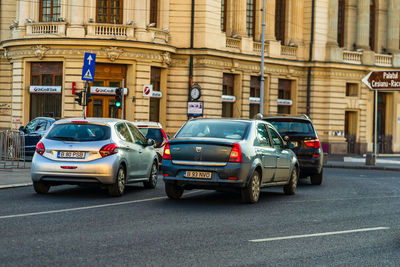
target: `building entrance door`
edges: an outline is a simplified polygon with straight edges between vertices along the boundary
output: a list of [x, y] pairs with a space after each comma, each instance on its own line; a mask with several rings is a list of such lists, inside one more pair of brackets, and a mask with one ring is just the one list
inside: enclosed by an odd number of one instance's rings
[[379, 92], [378, 95], [377, 121], [377, 125], [378, 141], [378, 153], [392, 153], [392, 135], [388, 134], [387, 131], [386, 117], [388, 116], [387, 111], [387, 105], [389, 97], [388, 93]]
[[350, 153], [358, 153], [356, 145], [357, 139], [357, 131], [358, 127], [357, 123], [358, 121], [357, 117], [357, 112], [355, 111], [346, 111], [345, 114], [345, 136], [348, 146], [347, 152]]
[[92, 102], [89, 103], [88, 108], [88, 116], [91, 117], [95, 117], [116, 118], [120, 118], [121, 116], [121, 109], [118, 109], [115, 105], [115, 98], [114, 96], [92, 95], [91, 100], [92, 98]]

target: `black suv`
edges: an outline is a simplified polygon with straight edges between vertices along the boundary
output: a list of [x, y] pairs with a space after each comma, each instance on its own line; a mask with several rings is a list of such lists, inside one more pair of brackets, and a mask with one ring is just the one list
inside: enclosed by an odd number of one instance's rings
[[311, 121], [308, 116], [304, 115], [299, 116], [263, 116], [263, 120], [270, 122], [278, 131], [282, 137], [288, 136], [291, 143], [290, 147], [296, 155], [300, 164], [300, 177], [303, 178], [310, 176], [311, 183], [314, 185], [319, 185], [322, 183], [323, 175], [323, 153], [319, 139]]

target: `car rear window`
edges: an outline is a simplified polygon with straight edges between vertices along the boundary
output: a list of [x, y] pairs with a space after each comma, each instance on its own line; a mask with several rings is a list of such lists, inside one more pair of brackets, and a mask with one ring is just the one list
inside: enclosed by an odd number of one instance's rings
[[303, 135], [314, 135], [314, 130], [312, 125], [310, 122], [304, 121], [287, 120], [283, 121], [272, 120], [268, 120], [278, 131], [282, 136], [285, 135], [294, 135], [298, 134]]
[[162, 133], [160, 128], [145, 128], [139, 127], [140, 132], [147, 138], [145, 139], [153, 139], [156, 143], [158, 145], [162, 144], [162, 143], [164, 140]]
[[111, 131], [110, 127], [103, 125], [92, 124], [84, 123], [80, 124], [74, 123], [67, 123], [63, 124], [56, 124], [49, 132], [45, 138], [53, 140], [78, 141], [98, 141], [105, 140], [109, 139], [111, 135]]
[[175, 137], [207, 137], [218, 138], [235, 139], [239, 140], [244, 139], [245, 135], [246, 135], [249, 124], [248, 122], [232, 121], [213, 121], [203, 120], [205, 121], [198, 120], [190, 121], [184, 125], [182, 129], [178, 133]]

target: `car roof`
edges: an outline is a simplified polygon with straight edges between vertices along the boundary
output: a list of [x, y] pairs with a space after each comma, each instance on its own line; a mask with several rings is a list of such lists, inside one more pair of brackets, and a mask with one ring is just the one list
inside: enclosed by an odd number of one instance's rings
[[291, 119], [300, 121], [304, 121], [311, 122], [310, 118], [306, 115], [304, 114], [302, 115], [264, 115], [262, 118], [262, 120], [270, 120]]
[[54, 123], [58, 124], [67, 123], [83, 121], [92, 123], [109, 124], [114, 124], [118, 122], [124, 122], [122, 121], [129, 122], [124, 120], [113, 118], [96, 118], [92, 117], [84, 119], [81, 117], [78, 118], [68, 118], [59, 120]]
[[138, 122], [132, 122], [133, 124], [139, 128], [141, 127], [156, 128], [162, 128], [162, 125], [160, 123], [156, 122], [140, 121], [136, 121]]
[[56, 119], [51, 117], [36, 117], [33, 119], [31, 120], [39, 119], [52, 121], [56, 121]]

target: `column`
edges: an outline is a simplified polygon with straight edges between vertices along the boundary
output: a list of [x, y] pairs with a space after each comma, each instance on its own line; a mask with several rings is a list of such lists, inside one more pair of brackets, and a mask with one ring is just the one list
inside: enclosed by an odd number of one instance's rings
[[400, 16], [398, 1], [394, 0], [388, 0], [388, 14], [387, 35], [387, 51], [393, 53], [393, 54], [398, 53], [399, 53], [399, 39], [400, 25], [399, 14]]
[[357, 12], [357, 26], [356, 43], [356, 47], [360, 49], [369, 50], [370, 50], [369, 43], [370, 11], [370, 0], [360, 0], [358, 1]]
[[290, 42], [295, 44], [298, 45], [302, 43], [303, 41], [303, 24], [304, 4], [304, 0], [290, 0], [291, 12], [292, 10], [290, 19], [293, 23], [289, 24], [291, 29], [290, 34], [291, 34], [290, 38]]
[[84, 7], [82, 7], [82, 1], [78, 0], [71, 0], [70, 3], [70, 24], [67, 29], [67, 36], [70, 37], [77, 38], [81, 38], [85, 36], [85, 30], [83, 25], [84, 23]]
[[137, 31], [144, 31], [146, 28], [147, 24], [149, 21], [149, 16], [145, 14], [147, 13], [149, 9], [149, 6], [146, 5], [146, 1], [135, 1], [135, 5], [134, 3], [135, 9], [135, 19], [136, 24], [135, 24]]
[[26, 17], [31, 13], [29, 12], [30, 8], [30, 2], [28, 1], [19, 1], [18, 12], [18, 23], [20, 27], [24, 26], [26, 22], [25, 20], [29, 17]]
[[264, 0], [266, 1], [265, 12], [265, 21], [266, 25], [265, 32], [265, 40], [268, 41], [274, 41], [276, 40], [275, 35], [275, 6], [276, 0]]
[[232, 35], [236, 35], [239, 37], [247, 37], [246, 26], [246, 12], [247, 8], [246, 4], [246, 0], [235, 0], [237, 1], [233, 1], [233, 30]]
[[329, 12], [328, 31], [328, 45], [333, 46], [338, 46], [338, 42], [337, 38], [338, 34], [338, 0], [329, 0]]

